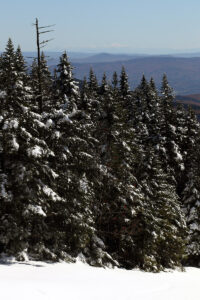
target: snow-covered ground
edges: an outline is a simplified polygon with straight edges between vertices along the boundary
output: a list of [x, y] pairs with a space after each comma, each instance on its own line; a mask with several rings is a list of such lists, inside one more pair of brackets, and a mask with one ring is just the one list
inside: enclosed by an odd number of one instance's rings
[[25, 263], [0, 264], [0, 299], [5, 300], [42, 300], [46, 299], [51, 300], [137, 300], [200, 300], [200, 269], [194, 268], [186, 268], [186, 272], [172, 271], [174, 272], [162, 272], [158, 274], [147, 273], [136, 270], [129, 271], [118, 269], [106, 269], [90, 267], [80, 262], [73, 264], [58, 263], [56, 264], [50, 264], [38, 262], [29, 262]]

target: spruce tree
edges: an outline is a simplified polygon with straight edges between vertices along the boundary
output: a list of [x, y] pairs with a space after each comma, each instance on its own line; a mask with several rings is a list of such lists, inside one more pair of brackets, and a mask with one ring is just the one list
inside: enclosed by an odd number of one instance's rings
[[50, 203], [62, 200], [53, 190], [53, 182], [56, 175], [49, 167], [48, 163], [49, 157], [54, 155], [47, 145], [44, 140], [45, 132], [45, 126], [42, 122], [41, 116], [32, 112], [29, 106], [30, 97], [29, 90], [26, 85], [26, 78], [24, 62], [19, 47], [16, 56], [11, 56], [14, 52], [10, 40], [3, 57], [3, 73], [9, 70], [10, 79], [6, 81], [5, 88], [6, 93], [1, 118], [1, 185], [2, 187], [0, 216], [1, 220], [1, 233], [0, 237], [1, 245], [1, 250], [6, 253], [16, 256], [20, 259], [24, 258], [25, 252], [37, 259], [48, 258], [53, 258], [55, 254], [51, 253], [46, 222]]
[[184, 215], [181, 209], [181, 204], [177, 195], [175, 186], [169, 183], [168, 175], [163, 172], [161, 162], [152, 147], [146, 153], [146, 158], [143, 163], [143, 172], [141, 172], [141, 177], [139, 178], [146, 201], [146, 208], [143, 221], [144, 223], [142, 240], [140, 240], [141, 244], [141, 251], [143, 262], [142, 268], [152, 271], [159, 271], [166, 268], [173, 268], [177, 266], [181, 266], [182, 258], [184, 257], [185, 253], [186, 224]]
[[113, 75], [112, 82], [114, 91], [115, 90], [116, 90], [118, 86], [118, 82], [119, 84], [118, 80], [118, 76], [116, 72], [114, 72]]
[[128, 113], [124, 104], [124, 100], [126, 96], [122, 96], [116, 97], [111, 88], [107, 88], [101, 98], [101, 116], [99, 120], [97, 131], [97, 137], [99, 137], [101, 161], [104, 172], [101, 179], [102, 185], [101, 189], [98, 194], [99, 204], [100, 202], [99, 216], [97, 220], [98, 230], [101, 238], [107, 246], [109, 252], [116, 261], [118, 261], [120, 266], [128, 268], [132, 268], [137, 265], [136, 251], [137, 247], [135, 236], [135, 231], [137, 231], [137, 225], [141, 226], [139, 214], [139, 210], [142, 209], [142, 201], [143, 197], [140, 191], [140, 187], [133, 173], [133, 167], [137, 157], [137, 150], [134, 141], [134, 132], [129, 125], [128, 118]]
[[165, 171], [167, 171], [171, 174], [171, 178], [175, 183], [177, 179], [176, 176], [180, 171], [184, 169], [183, 162], [183, 157], [181, 153], [181, 150], [177, 142], [176, 114], [173, 105], [174, 96], [172, 88], [169, 85], [166, 75], [164, 75], [163, 78], [161, 90], [161, 111], [163, 115], [161, 126], [161, 132], [163, 143], [162, 152]]
[[184, 180], [181, 187], [182, 189], [182, 201], [186, 218], [188, 228], [187, 249], [187, 253], [188, 257], [186, 263], [195, 266], [199, 266], [200, 262], [200, 249], [199, 245], [200, 231], [200, 225], [199, 221], [200, 211], [200, 190], [199, 192], [200, 174], [199, 172], [200, 168], [199, 162], [200, 148], [199, 149], [200, 141], [200, 127], [196, 117], [193, 111], [189, 108], [186, 121], [187, 125], [187, 132], [184, 147], [185, 161], [185, 165]]
[[95, 74], [94, 73], [93, 69], [91, 68], [90, 67], [89, 78], [88, 84], [89, 86], [90, 96], [92, 97], [96, 97], [98, 93], [98, 82]]
[[59, 175], [56, 181], [57, 191], [61, 198], [66, 201], [53, 205], [52, 215], [49, 221], [52, 227], [56, 227], [56, 235], [52, 234], [52, 239], [64, 258], [69, 254], [73, 257], [79, 255], [92, 265], [97, 265], [102, 266], [105, 264], [115, 263], [105, 250], [105, 246], [98, 236], [95, 225], [95, 210], [96, 206], [95, 187], [99, 184], [98, 179], [99, 170], [98, 163], [98, 157], [96, 152], [97, 146], [97, 141], [92, 135], [94, 131], [92, 119], [90, 117], [90, 108], [86, 105], [84, 108], [84, 112], [77, 109], [77, 104], [80, 104], [79, 92], [74, 82], [69, 61], [66, 60], [66, 53], [61, 58], [58, 68], [60, 72], [58, 75], [58, 91], [61, 98], [60, 103], [64, 100], [63, 104], [45, 117], [49, 128], [49, 134], [48, 139], [50, 148], [52, 148], [55, 154], [55, 158], [51, 161], [51, 165], [55, 172]]
[[[40, 73], [41, 78], [41, 82], [43, 105], [43, 111], [49, 111], [53, 105], [54, 104], [53, 99], [53, 94], [52, 87], [53, 83], [51, 74], [48, 68], [46, 59], [45, 58], [44, 52], [42, 52], [41, 57]], [[33, 92], [33, 96], [35, 101], [38, 107], [39, 92], [38, 83], [38, 68], [37, 61], [38, 60], [34, 59], [31, 68], [31, 74], [30, 72], [31, 78], [31, 84]], [[39, 109], [37, 106], [37, 110]]]
[[9, 38], [8, 42], [7, 43], [6, 48], [2, 55], [1, 60], [0, 82], [0, 87], [2, 91], [6, 94], [8, 98], [11, 97], [14, 86], [16, 81], [15, 64], [16, 60], [15, 59], [15, 53], [13, 44], [11, 39]]
[[72, 70], [73, 69], [68, 59], [67, 53], [65, 51], [60, 58], [60, 64], [59, 62], [56, 72], [57, 70], [57, 79], [56, 86], [57, 84], [58, 97], [60, 104], [68, 105], [70, 106], [74, 106], [74, 110], [76, 108], [77, 104], [75, 100], [79, 97], [76, 96], [79, 96], [79, 89], [77, 83], [74, 79], [73, 77]]

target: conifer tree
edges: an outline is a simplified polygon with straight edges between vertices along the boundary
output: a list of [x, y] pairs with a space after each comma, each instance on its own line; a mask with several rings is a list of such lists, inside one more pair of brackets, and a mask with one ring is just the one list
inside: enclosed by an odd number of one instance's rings
[[188, 229], [187, 248], [187, 252], [188, 256], [187, 263], [194, 266], [198, 266], [200, 262], [200, 249], [199, 245], [200, 229], [199, 219], [200, 213], [200, 197], [199, 184], [200, 176], [199, 169], [200, 171], [199, 159], [200, 151], [199, 147], [200, 127], [196, 117], [193, 111], [189, 108], [186, 121], [187, 126], [187, 130], [186, 139], [184, 144], [185, 168], [184, 176], [181, 188], [182, 188], [182, 201], [186, 218]]
[[37, 60], [38, 59], [34, 58], [32, 64], [31, 63], [30, 74], [30, 84], [32, 92], [33, 98], [32, 105], [32, 109], [34, 109], [34, 111], [38, 112], [38, 71]]
[[192, 161], [187, 173], [186, 182], [185, 187], [182, 194], [183, 199], [184, 211], [185, 212], [188, 229], [187, 248], [187, 253], [188, 257], [187, 259], [187, 263], [194, 266], [199, 266], [200, 262], [200, 245], [199, 247], [200, 239], [200, 187], [199, 189], [200, 184], [199, 163], [199, 151], [194, 155], [197, 155], [198, 159]]
[[118, 77], [117, 72], [114, 72], [113, 75], [112, 82], [114, 91], [116, 89], [117, 89], [119, 81], [118, 83]]
[[[56, 154], [51, 163], [52, 168], [60, 175], [56, 181], [57, 191], [61, 198], [65, 199], [64, 203], [59, 203], [53, 207], [52, 216], [50, 219], [51, 226], [56, 227], [57, 234], [52, 236], [55, 245], [57, 244], [64, 257], [69, 254], [74, 257], [80, 254], [88, 262], [93, 265], [103, 265], [107, 263], [115, 263], [105, 251], [105, 246], [98, 236], [95, 227], [95, 209], [96, 205], [95, 192], [95, 186], [98, 185], [98, 175], [99, 171], [96, 152], [96, 145], [97, 141], [92, 135], [94, 130], [92, 121], [90, 117], [90, 110], [86, 103], [84, 113], [77, 109], [77, 104], [81, 103], [79, 97], [79, 93], [71, 72], [71, 67], [69, 62], [66, 58], [66, 53], [61, 58], [58, 68], [58, 89], [60, 97], [67, 102], [61, 104], [60, 108], [54, 110], [48, 116], [47, 123], [50, 127], [48, 139], [50, 146]], [[88, 101], [83, 94], [84, 100]]]
[[49, 258], [53, 258], [54, 254], [50, 255], [51, 251], [48, 242], [48, 232], [46, 222], [49, 207], [51, 202], [62, 200], [52, 189], [54, 178], [57, 175], [49, 168], [48, 161], [49, 157], [54, 155], [47, 145], [44, 140], [45, 125], [42, 123], [41, 116], [32, 112], [29, 107], [29, 90], [26, 89], [26, 78], [24, 62], [19, 47], [16, 56], [11, 56], [14, 50], [10, 41], [3, 56], [3, 72], [9, 69], [10, 81], [6, 82], [5, 87], [6, 93], [4, 103], [3, 112], [1, 116], [1, 155], [2, 161], [1, 168], [2, 172], [1, 176], [1, 184], [2, 188], [0, 213], [1, 223], [1, 232], [0, 236], [1, 250], [9, 254], [23, 258], [24, 251], [31, 255], [36, 259]]
[[89, 86], [90, 96], [92, 96], [96, 97], [98, 93], [98, 82], [95, 74], [94, 73], [93, 69], [91, 67], [90, 69], [89, 76], [89, 80], [88, 84]]
[[16, 80], [15, 65], [15, 53], [13, 44], [11, 39], [9, 38], [8, 42], [7, 43], [6, 48], [2, 55], [1, 62], [0, 81], [0, 86], [1, 90], [5, 92], [8, 98], [9, 97], [13, 94], [12, 93]]
[[125, 97], [126, 96], [127, 96], [129, 92], [129, 88], [128, 77], [127, 75], [124, 67], [123, 66], [121, 71], [120, 78], [120, 91], [121, 95]]
[[15, 54], [15, 68], [17, 73], [17, 77], [20, 78], [21, 81], [23, 81], [23, 83], [27, 84], [28, 78], [27, 73], [27, 69], [25, 61], [23, 55], [21, 51], [21, 47], [19, 46], [18, 46], [16, 51]]
[[44, 95], [42, 95], [44, 107], [44, 111], [48, 111], [50, 110], [52, 105], [53, 105], [52, 100], [52, 78], [51, 73], [48, 68], [46, 59], [45, 58], [44, 52], [42, 52], [41, 57], [41, 64], [40, 68], [41, 72], [41, 76], [42, 94]]
[[18, 110], [12, 117], [8, 117], [4, 120], [4, 124], [2, 130], [2, 145], [4, 156], [4, 166], [6, 175], [8, 179], [7, 194], [11, 195], [11, 202], [5, 196], [2, 202], [1, 211], [2, 226], [1, 231], [1, 241], [4, 245], [5, 252], [15, 255], [27, 249], [28, 254], [32, 255], [36, 258], [44, 258], [46, 253], [46, 258], [54, 258], [50, 254], [50, 248], [48, 244], [48, 230], [45, 221], [48, 215], [49, 208], [52, 202], [62, 200], [52, 189], [54, 178], [57, 175], [48, 167], [48, 158], [54, 155], [42, 138], [45, 127], [41, 120], [40, 115], [29, 112], [27, 107], [21, 105]]
[[102, 82], [99, 90], [99, 94], [102, 95], [103, 95], [108, 91], [109, 87], [107, 80], [106, 74], [104, 73], [102, 80]]
[[[101, 98], [101, 117], [98, 124], [98, 134], [100, 145], [101, 162], [104, 169], [104, 173], [101, 180], [102, 184], [101, 190], [98, 194], [99, 203], [101, 203], [100, 208], [100, 214], [97, 220], [98, 229], [100, 236], [108, 247], [108, 251], [122, 267], [131, 268], [137, 265], [137, 259], [135, 253], [137, 246], [135, 238], [135, 231], [137, 231], [137, 226], [140, 222], [139, 211], [141, 209], [142, 195], [140, 192], [140, 187], [133, 173], [133, 166], [137, 156], [136, 146], [134, 143], [134, 132], [127, 121], [128, 117], [128, 113], [124, 104], [124, 96], [114, 98], [112, 91], [109, 87], [104, 92]], [[105, 77], [103, 81], [105, 85]]]
[[116, 72], [114, 72], [113, 75], [112, 83], [113, 85], [113, 89], [116, 90], [118, 86], [118, 82], [119, 84], [118, 80], [118, 76]]
[[87, 112], [90, 108], [90, 103], [91, 105], [90, 101], [89, 92], [89, 88], [86, 77], [84, 77], [82, 86], [80, 96], [80, 101], [79, 108], [85, 110], [83, 111], [87, 110]]
[[161, 131], [163, 142], [163, 149], [162, 153], [163, 157], [165, 171], [170, 171], [172, 180], [176, 181], [176, 175], [175, 177], [176, 172], [179, 172], [184, 169], [183, 163], [183, 159], [180, 148], [177, 142], [176, 116], [173, 106], [174, 97], [172, 88], [169, 85], [166, 75], [164, 75], [163, 78], [161, 90], [162, 95], [161, 96], [161, 111], [163, 115], [161, 126]]
[[144, 170], [139, 178], [145, 198], [146, 208], [143, 223], [144, 221], [143, 236], [141, 250], [143, 262], [143, 266], [139, 266], [147, 270], [158, 271], [167, 268], [173, 268], [177, 266], [181, 266], [182, 259], [185, 254], [185, 248], [186, 226], [184, 215], [181, 209], [181, 205], [177, 196], [175, 186], [169, 184], [168, 175], [163, 172], [161, 163], [153, 148], [149, 148], [142, 166]]
[[57, 255], [50, 250], [54, 247], [49, 242], [49, 238], [47, 222], [50, 207], [54, 201], [61, 201], [61, 199], [54, 191], [54, 177], [57, 176], [49, 167], [49, 158], [55, 154], [48, 147], [44, 140], [46, 128], [42, 121], [41, 115], [31, 112], [32, 106], [30, 106], [31, 96], [31, 91], [27, 84], [26, 68], [19, 46], [13, 59], [6, 59], [13, 53], [10, 41], [9, 46], [4, 53], [2, 66], [3, 73], [8, 70], [12, 80], [8, 81], [5, 87], [6, 92], [4, 102], [3, 112], [1, 120], [1, 144], [2, 170], [1, 179], [3, 191], [2, 196], [1, 215], [2, 219], [1, 236], [1, 244], [2, 250], [10, 254], [23, 258], [23, 250], [37, 259], [47, 258], [54, 259]]
[[[53, 105], [54, 104], [52, 100], [53, 97], [52, 94], [53, 93], [52, 88], [53, 83], [51, 74], [48, 68], [46, 59], [45, 58], [44, 52], [42, 52], [41, 57], [40, 73], [41, 79], [40, 77], [41, 83], [41, 88], [43, 103], [43, 110], [45, 111], [49, 111]], [[35, 101], [37, 102], [39, 98], [38, 79], [38, 68], [37, 61], [38, 60], [34, 59], [31, 68], [31, 84]]]
[[73, 105], [75, 109], [77, 105], [76, 101], [75, 100], [79, 97], [77, 97], [79, 94], [79, 90], [78, 86], [73, 77], [72, 70], [73, 69], [68, 59], [66, 52], [64, 52], [60, 58], [60, 63], [58, 64], [57, 71], [57, 83], [56, 81], [59, 100], [61, 104]]

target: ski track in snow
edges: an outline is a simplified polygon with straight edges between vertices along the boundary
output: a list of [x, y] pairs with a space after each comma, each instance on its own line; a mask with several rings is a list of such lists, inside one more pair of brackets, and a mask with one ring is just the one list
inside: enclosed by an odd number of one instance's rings
[[80, 262], [73, 264], [61, 263], [51, 264], [40, 262], [27, 262], [23, 263], [0, 264], [0, 292], [2, 300], [47, 300], [106, 300], [196, 300], [200, 300], [200, 291], [199, 287], [200, 279], [200, 269], [196, 268], [186, 268], [186, 272], [175, 271], [156, 273], [147, 273], [137, 270], [128, 271], [123, 269], [112, 269], [94, 268]]

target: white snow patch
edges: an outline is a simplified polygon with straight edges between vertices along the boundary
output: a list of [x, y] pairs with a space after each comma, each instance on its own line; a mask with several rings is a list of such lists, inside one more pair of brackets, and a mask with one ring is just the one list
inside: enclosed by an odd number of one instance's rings
[[43, 149], [39, 146], [37, 145], [27, 150], [29, 156], [37, 157], [41, 157], [43, 153]]
[[55, 193], [52, 189], [45, 185], [43, 187], [43, 191], [46, 195], [50, 197], [52, 201], [62, 201], [62, 198]]
[[19, 123], [17, 119], [10, 119], [12, 120], [7, 120], [4, 124], [3, 128], [4, 130], [9, 128], [10, 130], [12, 128], [17, 129], [19, 125]]
[[198, 224], [194, 223], [190, 224], [189, 226], [192, 231], [199, 230], [200, 228]]
[[44, 128], [45, 126], [45, 124], [37, 119], [35, 119], [34, 122], [38, 124], [37, 125], [41, 128]]
[[0, 98], [2, 98], [6, 97], [7, 93], [4, 91], [0, 91]]
[[54, 124], [54, 123], [52, 119], [48, 119], [46, 123], [46, 127], [49, 128], [53, 126]]
[[180, 272], [176, 271], [170, 272], [162, 272], [157, 274], [151, 273], [147, 273], [137, 270], [107, 269], [91, 267], [79, 261], [75, 264], [60, 263], [52, 264], [48, 264], [41, 262], [34, 262], [18, 263], [14, 262], [2, 264], [0, 268], [1, 295], [1, 299], [5, 300], [9, 300], [13, 299], [18, 300], [53, 300], [57, 299], [84, 300], [135, 300], [189, 300], [199, 300], [199, 287], [200, 269], [196, 268], [186, 268], [186, 272]]
[[43, 216], [45, 217], [46, 215], [41, 206], [37, 205], [32, 205], [30, 203], [24, 213], [26, 216], [26, 214], [30, 214], [31, 211], [34, 215], [35, 214], [38, 215]]
[[18, 151], [19, 147], [19, 144], [17, 142], [15, 137], [13, 137], [12, 144], [12, 145], [14, 149], [14, 150]]

